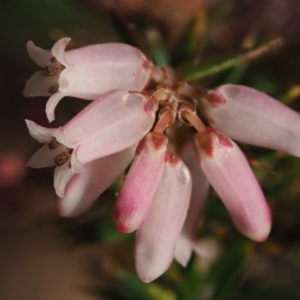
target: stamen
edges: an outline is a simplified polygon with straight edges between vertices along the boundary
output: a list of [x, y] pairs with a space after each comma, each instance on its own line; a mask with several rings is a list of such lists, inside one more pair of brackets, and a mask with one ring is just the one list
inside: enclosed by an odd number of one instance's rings
[[51, 143], [50, 141], [48, 145], [50, 150], [53, 150], [58, 148], [58, 147], [62, 144], [58, 142], [55, 137], [53, 137]]
[[62, 152], [62, 153], [58, 155], [55, 159], [55, 163], [57, 166], [61, 166], [67, 162], [69, 161], [70, 157], [69, 153], [67, 152]]
[[60, 74], [62, 70], [60, 67], [49, 66], [42, 68], [44, 77], [53, 77]]
[[205, 130], [205, 126], [196, 114], [189, 111], [183, 111], [180, 116], [181, 121], [185, 123], [187, 125], [193, 126], [198, 132], [202, 132]]
[[163, 133], [174, 121], [176, 117], [176, 112], [170, 107], [165, 107], [159, 111], [159, 119], [154, 129], [154, 132], [161, 133]]

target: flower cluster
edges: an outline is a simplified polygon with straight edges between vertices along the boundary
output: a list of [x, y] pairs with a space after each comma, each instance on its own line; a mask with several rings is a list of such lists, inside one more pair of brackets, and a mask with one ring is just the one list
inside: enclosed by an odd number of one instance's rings
[[[203, 208], [210, 183], [224, 203], [237, 229], [246, 236], [256, 241], [266, 240], [271, 228], [271, 213], [260, 187], [244, 155], [232, 139], [254, 145], [283, 151], [300, 157], [300, 115], [271, 97], [248, 87], [228, 84], [212, 90], [201, 90], [182, 82], [175, 82], [169, 71], [154, 66], [138, 49], [122, 44], [110, 44], [94, 45], [70, 51], [64, 51], [69, 39], [65, 38], [58, 41], [50, 51], [42, 50], [29, 41], [27, 48], [30, 56], [43, 69], [32, 76], [26, 84], [24, 96], [51, 95], [45, 108], [49, 121], [54, 120], [54, 108], [63, 96], [72, 96], [93, 101], [61, 128], [44, 128], [31, 121], [26, 121], [31, 136], [44, 145], [29, 159], [28, 166], [35, 168], [55, 166], [54, 183], [60, 215], [75, 216], [86, 211], [97, 197], [132, 163], [118, 195], [115, 210], [115, 221], [120, 231], [126, 233], [137, 231], [135, 257], [137, 273], [144, 282], [150, 282], [166, 271], [174, 257], [181, 265], [186, 265], [195, 246], [195, 232], [197, 219]], [[146, 88], [150, 82], [157, 84]]]

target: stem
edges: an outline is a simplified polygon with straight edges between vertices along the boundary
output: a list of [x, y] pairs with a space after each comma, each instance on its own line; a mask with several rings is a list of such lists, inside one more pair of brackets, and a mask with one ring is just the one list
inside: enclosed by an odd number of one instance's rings
[[232, 58], [225, 60], [221, 63], [211, 64], [208, 67], [204, 68], [201, 64], [197, 65], [193, 65], [188, 67], [183, 67], [182, 70], [178, 70], [178, 71], [186, 81], [193, 81], [205, 78], [215, 74], [217, 74], [223, 71], [234, 67], [239, 65], [248, 63], [259, 58], [268, 54], [276, 50], [281, 47], [284, 43], [284, 37], [278, 37], [254, 49], [242, 54]]

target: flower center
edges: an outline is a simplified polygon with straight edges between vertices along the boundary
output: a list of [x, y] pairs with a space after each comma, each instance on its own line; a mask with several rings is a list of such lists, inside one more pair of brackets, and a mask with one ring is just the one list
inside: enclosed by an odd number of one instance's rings
[[[57, 166], [61, 166], [66, 163], [68, 163], [68, 167], [71, 168], [71, 156], [73, 152], [73, 149], [64, 146], [65, 149], [66, 150], [62, 152], [55, 157], [54, 161]], [[51, 142], [48, 143], [48, 146], [50, 150], [54, 150], [61, 146], [63, 146], [60, 142], [57, 141], [55, 137], [53, 137]]]
[[[59, 76], [61, 72], [65, 69], [65, 68], [66, 67], [59, 63], [55, 57], [51, 57], [51, 62], [55, 64], [55, 66], [45, 66], [42, 70], [44, 78], [45, 77], [52, 77]], [[56, 84], [47, 89], [50, 94], [55, 94], [58, 90], [59, 86], [60, 85]]]
[[51, 143], [50, 141], [48, 145], [50, 150], [53, 150], [57, 148], [62, 144], [58, 142], [55, 137], [53, 137]]
[[59, 63], [55, 57], [52, 57], [51, 60], [52, 63], [55, 63], [55, 66], [47, 66], [42, 69], [44, 77], [53, 77], [59, 75], [65, 68], [66, 67]]
[[68, 163], [68, 167], [71, 168], [71, 157], [73, 150], [74, 149], [68, 148], [66, 146], [66, 151], [65, 151], [61, 153], [57, 156], [56, 156], [55, 160], [55, 164], [58, 166], [62, 166], [63, 164]]

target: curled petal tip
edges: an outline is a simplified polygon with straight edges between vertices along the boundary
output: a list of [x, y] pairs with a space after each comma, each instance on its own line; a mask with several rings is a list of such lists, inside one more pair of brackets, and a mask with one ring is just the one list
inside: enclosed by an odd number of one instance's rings
[[65, 190], [68, 183], [72, 177], [73, 175], [72, 169], [66, 164], [63, 165], [58, 167], [56, 167], [54, 174], [54, 186], [56, 194], [61, 198], [63, 198], [65, 195]]
[[27, 127], [31, 136], [38, 141], [42, 143], [48, 142], [52, 139], [52, 135], [53, 129], [51, 129], [40, 126], [34, 122], [29, 120], [25, 120]]
[[50, 97], [46, 104], [46, 113], [48, 121], [50, 122], [54, 121], [55, 117], [54, 111], [57, 105], [60, 101], [65, 95], [64, 94], [60, 92], [56, 92], [55, 94]]
[[62, 65], [67, 66], [67, 63], [65, 59], [65, 49], [67, 45], [71, 39], [72, 38], [63, 38], [59, 40], [54, 44], [54, 45], [51, 50], [51, 51], [53, 55], [57, 60], [57, 61], [61, 63]]
[[44, 67], [48, 65], [51, 65], [51, 59], [52, 55], [50, 51], [49, 50], [45, 50], [41, 48], [36, 46], [32, 41], [28, 41], [26, 45], [27, 50], [29, 55], [34, 62], [41, 67]]

